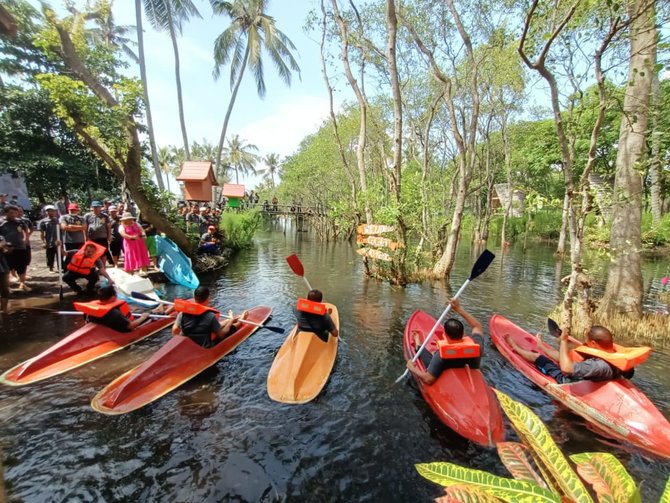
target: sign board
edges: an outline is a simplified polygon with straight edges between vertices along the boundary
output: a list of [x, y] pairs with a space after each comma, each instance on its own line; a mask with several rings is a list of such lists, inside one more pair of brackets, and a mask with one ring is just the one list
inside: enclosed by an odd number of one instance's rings
[[366, 244], [377, 247], [384, 247], [392, 249], [390, 250], [395, 250], [399, 248], [403, 248], [405, 246], [401, 243], [398, 243], [391, 240], [391, 239], [378, 236], [369, 236], [357, 235], [357, 244], [362, 245]]
[[396, 230], [394, 226], [377, 224], [362, 224], [357, 227], [357, 233], [365, 235], [376, 234], [380, 234], [388, 232], [392, 232]]
[[360, 255], [371, 258], [388, 262], [391, 262], [392, 260], [391, 256], [388, 254], [379, 250], [366, 248], [360, 248], [355, 251]]

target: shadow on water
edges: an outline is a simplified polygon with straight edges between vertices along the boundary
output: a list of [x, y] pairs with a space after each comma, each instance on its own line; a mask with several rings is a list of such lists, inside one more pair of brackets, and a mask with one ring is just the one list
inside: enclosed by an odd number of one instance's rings
[[[445, 301], [466, 279], [479, 250], [461, 248], [451, 283], [430, 282], [401, 289], [364, 278], [361, 259], [350, 244], [313, 242], [310, 234], [287, 230], [258, 236], [255, 248], [238, 254], [222, 276], [208, 276], [202, 282], [214, 289], [213, 306], [237, 311], [262, 303], [274, 309], [272, 324], [288, 329], [284, 335], [262, 329], [215, 366], [149, 406], [124, 416], [102, 416], [89, 408], [90, 397], [119, 374], [144, 360], [170, 338], [167, 330], [132, 347], [57, 378], [24, 388], [0, 388], [0, 438], [9, 498], [26, 502], [59, 501], [329, 501], [428, 501], [442, 493], [440, 488], [418, 476], [413, 464], [442, 460], [506, 475], [495, 452], [463, 440], [439, 422], [410, 381], [390, 386], [405, 367], [401, 343], [404, 324], [417, 307], [437, 316], [443, 310]], [[325, 291], [325, 299], [338, 305], [343, 340], [334, 371], [323, 393], [314, 401], [299, 407], [271, 402], [266, 393], [267, 374], [273, 358], [293, 324], [291, 308], [298, 296], [306, 295], [306, 284], [289, 269], [284, 257], [297, 251], [311, 285]], [[498, 256], [489, 269], [464, 292], [462, 302], [485, 325], [491, 313], [500, 312], [533, 332], [544, 329], [546, 316], [561, 296], [560, 278], [567, 274], [567, 266], [555, 261], [551, 247], [535, 246], [524, 254], [514, 248]], [[643, 487], [643, 501], [657, 501], [670, 466], [608, 442], [585, 427], [584, 421], [558, 406], [512, 367], [488, 344], [483, 372], [498, 388], [534, 408], [567, 453], [604, 449], [620, 458]], [[3, 370], [39, 352], [75, 328], [75, 320], [50, 316], [35, 318], [19, 315], [4, 329], [0, 365]], [[670, 417], [669, 356], [658, 352], [637, 373], [635, 383]], [[188, 295], [189, 291], [167, 286], [167, 296]]]

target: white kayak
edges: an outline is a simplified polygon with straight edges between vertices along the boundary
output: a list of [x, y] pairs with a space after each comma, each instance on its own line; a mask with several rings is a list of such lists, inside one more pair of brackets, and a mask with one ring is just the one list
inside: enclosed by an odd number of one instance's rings
[[[114, 281], [116, 288], [118, 297], [129, 302], [148, 308], [154, 308], [158, 306], [160, 299], [156, 293], [153, 283], [147, 278], [136, 275], [132, 275], [119, 268], [107, 268], [106, 270], [110, 277]], [[155, 302], [132, 298], [132, 292], [139, 292], [156, 300]]]

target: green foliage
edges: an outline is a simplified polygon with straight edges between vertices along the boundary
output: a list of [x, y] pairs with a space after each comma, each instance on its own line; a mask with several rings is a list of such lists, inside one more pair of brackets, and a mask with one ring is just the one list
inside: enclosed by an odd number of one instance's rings
[[238, 250], [250, 246], [254, 235], [262, 223], [262, 215], [257, 211], [251, 210], [243, 212], [223, 212], [221, 220], [220, 227], [224, 232], [226, 244], [232, 248]]
[[653, 223], [651, 213], [643, 213], [642, 218], [642, 228], [641, 239], [643, 247], [648, 248], [652, 248], [656, 246], [662, 246], [670, 243], [670, 213], [666, 214], [657, 222]]
[[577, 465], [577, 470], [581, 477], [592, 485], [594, 490], [597, 494], [599, 502], [620, 503], [626, 502], [631, 503], [641, 503], [641, 497], [635, 482], [618, 459], [608, 453], [582, 453], [570, 456], [571, 461]]

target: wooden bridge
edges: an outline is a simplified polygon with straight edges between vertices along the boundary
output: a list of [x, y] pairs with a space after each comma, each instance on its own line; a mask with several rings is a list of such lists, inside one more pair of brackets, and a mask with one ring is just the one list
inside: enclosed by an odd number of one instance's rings
[[304, 217], [325, 216], [326, 214], [325, 209], [321, 207], [315, 207], [296, 204], [280, 204], [274, 205], [270, 204], [266, 205], [262, 205], [259, 203], [250, 207], [256, 207], [260, 206], [262, 214], [270, 216], [297, 216]]

